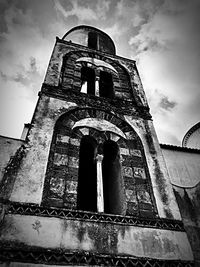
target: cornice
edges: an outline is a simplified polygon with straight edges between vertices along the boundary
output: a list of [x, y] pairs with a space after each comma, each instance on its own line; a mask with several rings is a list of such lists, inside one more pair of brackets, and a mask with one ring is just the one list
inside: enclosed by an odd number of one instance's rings
[[62, 87], [58, 86], [52, 86], [45, 84], [43, 84], [41, 92], [40, 91], [39, 96], [44, 95], [62, 100], [75, 102], [76, 104], [80, 106], [104, 109], [106, 111], [110, 111], [121, 114], [122, 115], [128, 115], [142, 118], [151, 120], [152, 118], [149, 112], [149, 108], [142, 106], [138, 106], [134, 101], [130, 101], [118, 99], [109, 99], [101, 97], [101, 98], [96, 96], [84, 94], [72, 89], [67, 91], [66, 89], [63, 93]]
[[170, 267], [194, 267], [194, 262], [190, 261], [174, 260], [165, 260], [157, 259], [142, 257], [135, 257], [120, 255], [104, 254], [87, 252], [83, 251], [68, 251], [48, 249], [38, 248], [25, 248], [21, 249], [17, 248], [7, 248], [3, 247], [0, 252], [0, 262], [26, 262], [40, 264], [46, 264], [64, 266], [80, 265], [81, 266], [119, 266], [117, 267], [129, 266], [142, 267], [140, 266], [157, 267], [161, 267], [165, 266]]
[[4, 206], [5, 214], [15, 214], [35, 216], [50, 217], [54, 217], [62, 219], [79, 220], [94, 222], [99, 223], [105, 222], [108, 223], [126, 225], [131, 225], [139, 227], [144, 227], [151, 228], [168, 230], [177, 231], [185, 231], [182, 222], [178, 220], [173, 220], [157, 218], [146, 218], [131, 216], [127, 216], [107, 214], [101, 213], [84, 211], [68, 209], [43, 206], [32, 204], [27, 204], [15, 202], [7, 202]]

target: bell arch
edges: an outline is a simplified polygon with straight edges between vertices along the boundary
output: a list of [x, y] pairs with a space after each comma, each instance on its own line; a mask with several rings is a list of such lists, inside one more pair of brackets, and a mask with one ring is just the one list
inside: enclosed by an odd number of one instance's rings
[[[99, 87], [100, 93], [94, 94], [97, 96], [108, 98], [124, 99], [128, 100], [132, 99], [136, 101], [135, 96], [133, 93], [135, 89], [133, 88], [133, 84], [131, 84], [130, 76], [128, 72], [124, 66], [117, 61], [98, 54], [84, 51], [76, 51], [70, 52], [64, 55], [61, 69], [60, 80], [60, 85], [64, 93], [67, 90], [74, 90], [80, 93], [83, 81], [81, 72], [83, 67], [88, 67], [95, 70], [95, 81], [99, 81]], [[109, 88], [106, 92], [105, 88]]]
[[[49, 156], [49, 160], [47, 168], [43, 196], [43, 203], [45, 204], [73, 209], [77, 209], [125, 215], [145, 216], [152, 217], [157, 213], [150, 177], [142, 143], [139, 137], [129, 124], [120, 118], [102, 110], [88, 108], [82, 109], [78, 108], [65, 114], [59, 118], [55, 125]], [[82, 207], [82, 200], [86, 194], [89, 195], [86, 184], [90, 183], [89, 181], [93, 181], [91, 199], [95, 199], [93, 207], [85, 201]], [[98, 192], [98, 179], [102, 175], [103, 185], [103, 194], [104, 200], [99, 196]], [[84, 165], [91, 166], [91, 173], [87, 175], [87, 169], [84, 170]], [[97, 161], [97, 155], [104, 156], [99, 158], [103, 162]], [[89, 176], [88, 181], [84, 181], [84, 176]], [[100, 165], [101, 173], [97, 175]], [[98, 210], [98, 203], [100, 203], [101, 208]], [[85, 159], [88, 153], [88, 162]], [[87, 153], [88, 148], [91, 152]], [[104, 208], [102, 208], [102, 203], [104, 204]], [[99, 125], [95, 122], [98, 121]], [[114, 202], [111, 196], [113, 196]]]

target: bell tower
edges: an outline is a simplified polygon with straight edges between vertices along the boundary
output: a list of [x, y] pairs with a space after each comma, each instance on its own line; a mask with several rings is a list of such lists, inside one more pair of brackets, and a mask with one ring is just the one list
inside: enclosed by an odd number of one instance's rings
[[[149, 109], [140, 83], [136, 84], [139, 80], [134, 62], [120, 58], [115, 55], [115, 46], [109, 36], [99, 30], [86, 26], [79, 26], [68, 32], [63, 38], [61, 43], [53, 53], [42, 90], [42, 94], [73, 103], [76, 107], [69, 111], [62, 114], [55, 124], [50, 150], [43, 194], [42, 203], [54, 206], [120, 215], [128, 215], [154, 217], [158, 214], [147, 162], [142, 142], [137, 132], [128, 122], [130, 115], [145, 120], [150, 119]], [[55, 73], [55, 66], [59, 69], [57, 79], [57, 86], [55, 91], [56, 78]], [[55, 65], [55, 61], [59, 59], [59, 54], [63, 60]]]
[[[57, 38], [50, 60], [45, 78], [25, 143], [19, 152], [17, 170], [8, 172], [2, 196], [6, 208], [7, 223], [2, 225], [4, 232], [2, 238], [5, 262], [22, 262], [51, 265], [78, 266], [193, 266], [193, 256], [181, 219], [153, 124], [145, 94], [139, 76], [135, 61], [117, 56], [114, 42], [107, 34], [93, 27], [82, 25], [72, 29], [65, 34], [62, 39]], [[7, 225], [11, 228], [6, 232]]]

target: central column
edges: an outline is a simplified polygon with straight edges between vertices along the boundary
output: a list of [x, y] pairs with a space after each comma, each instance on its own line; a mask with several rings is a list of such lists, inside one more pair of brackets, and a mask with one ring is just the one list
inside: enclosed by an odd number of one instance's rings
[[99, 77], [96, 77], [95, 86], [95, 95], [99, 97], [100, 96], [99, 91]]
[[98, 153], [96, 158], [97, 160], [97, 211], [100, 212], [104, 212], [104, 204], [103, 191], [103, 187], [102, 170], [102, 165], [103, 155], [99, 154]]

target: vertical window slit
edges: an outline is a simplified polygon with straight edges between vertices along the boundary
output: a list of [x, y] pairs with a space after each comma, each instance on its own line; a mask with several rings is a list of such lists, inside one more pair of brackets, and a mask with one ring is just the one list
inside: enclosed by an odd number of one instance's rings
[[81, 87], [81, 92], [93, 95], [95, 95], [95, 71], [91, 68], [86, 67], [82, 67], [81, 72], [81, 82], [82, 80]]
[[94, 32], [89, 32], [88, 35], [88, 46], [89, 48], [97, 50], [97, 34]]
[[112, 98], [114, 97], [114, 93], [113, 84], [112, 75], [110, 73], [103, 71], [100, 72], [99, 90], [99, 95], [102, 97]]
[[77, 208], [82, 210], [91, 211], [97, 211], [97, 179], [96, 158], [96, 154], [97, 144], [96, 140], [92, 137], [88, 136], [84, 136], [81, 141], [79, 155], [79, 168], [78, 179], [77, 200]]
[[119, 148], [116, 142], [112, 141], [113, 140], [109, 140], [104, 142], [103, 153], [104, 155], [102, 163], [103, 184], [104, 202], [104, 212], [106, 213], [117, 214], [123, 214], [124, 210], [124, 197], [122, 179], [121, 171], [120, 154]]

